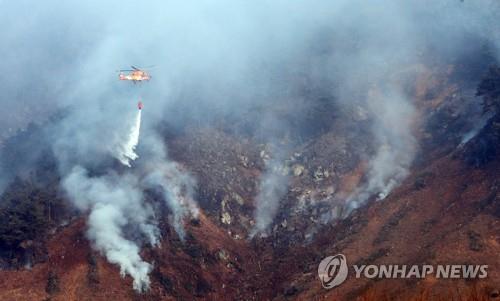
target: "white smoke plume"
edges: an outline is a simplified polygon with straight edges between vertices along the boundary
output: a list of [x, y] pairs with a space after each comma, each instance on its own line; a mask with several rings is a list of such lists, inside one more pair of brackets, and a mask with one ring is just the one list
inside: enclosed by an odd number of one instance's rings
[[380, 94], [376, 93], [371, 93], [367, 99], [367, 104], [373, 114], [374, 122], [373, 133], [377, 147], [375, 155], [370, 159], [366, 182], [356, 189], [346, 200], [346, 215], [352, 210], [357, 208], [368, 200], [371, 196], [376, 195], [378, 200], [382, 200], [408, 175], [410, 167], [416, 151], [416, 141], [411, 130], [411, 125], [414, 118], [415, 109], [411, 103], [402, 94], [395, 91], [388, 91]]
[[[102, 136], [100, 143], [77, 143], [81, 147], [94, 156], [84, 155], [82, 149], [75, 148], [69, 141], [75, 141], [71, 137], [89, 142], [88, 132], [81, 129], [90, 127], [85, 119], [79, 119], [80, 124], [68, 119], [67, 126], [57, 140], [62, 142], [55, 145], [54, 150], [58, 156], [60, 171], [64, 179], [62, 185], [69, 198], [80, 210], [89, 212], [87, 236], [95, 248], [103, 253], [110, 262], [119, 265], [122, 275], [129, 274], [134, 280], [134, 289], [141, 292], [149, 288], [149, 273], [152, 266], [140, 258], [140, 241], [134, 240], [138, 235], [128, 235], [130, 230], [140, 234], [153, 246], [159, 245], [160, 235], [153, 210], [143, 199], [143, 189], [160, 187], [166, 203], [172, 212], [172, 224], [180, 237], [184, 238], [183, 220], [187, 215], [197, 216], [198, 209], [193, 198], [195, 182], [181, 166], [167, 158], [165, 146], [162, 140], [156, 135], [156, 131], [146, 125], [143, 129], [145, 133], [140, 146], [136, 144], [140, 126], [140, 110], [128, 137], [131, 145], [140, 147], [140, 153], [144, 160], [138, 160], [135, 167], [123, 175], [107, 169], [104, 175], [93, 176], [91, 171], [95, 170], [103, 171], [101, 166], [93, 163], [109, 162], [110, 152], [116, 146], [114, 138], [119, 136], [120, 131], [119, 122], [108, 124], [106, 117], [99, 121], [101, 131], [89, 133], [97, 137]], [[114, 116], [119, 121], [126, 120], [127, 113], [124, 109], [123, 116]]]
[[137, 160], [138, 156], [135, 150], [139, 142], [141, 119], [142, 110], [138, 110], [134, 120], [124, 139], [120, 139], [116, 147], [116, 151], [114, 155], [122, 164], [126, 166], [131, 167], [131, 161]]
[[256, 196], [255, 203], [255, 210], [254, 214], [255, 222], [254, 228], [249, 236], [252, 237], [258, 233], [264, 233], [272, 222], [279, 208], [281, 198], [284, 196], [288, 189], [288, 169], [284, 164], [280, 156], [269, 158], [264, 154], [264, 161], [266, 168], [260, 179], [258, 195]]
[[110, 174], [99, 177], [91, 177], [83, 167], [76, 166], [63, 181], [62, 186], [77, 208], [83, 211], [89, 211], [87, 236], [97, 250], [103, 253], [109, 262], [119, 265], [122, 276], [129, 275], [133, 278], [133, 288], [138, 291], [143, 291], [149, 288], [150, 280], [148, 275], [152, 267], [140, 257], [140, 245], [127, 238], [125, 228], [142, 234], [151, 245], [157, 245], [159, 241], [159, 231], [154, 222], [154, 215], [151, 207], [144, 203], [138, 180], [132, 175], [122, 175]]

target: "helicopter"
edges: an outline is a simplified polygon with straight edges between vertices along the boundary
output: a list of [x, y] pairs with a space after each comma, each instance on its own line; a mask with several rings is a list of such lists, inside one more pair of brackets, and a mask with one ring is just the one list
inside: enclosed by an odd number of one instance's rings
[[[121, 72], [119, 74], [119, 78], [120, 80], [124, 80], [133, 81], [134, 84], [138, 83], [136, 82], [148, 81], [151, 79], [151, 75], [147, 72], [144, 70], [146, 69], [154, 67], [152, 66], [144, 68], [140, 68], [133, 66], [131, 66], [132, 69], [117, 70], [117, 72]], [[125, 72], [130, 72], [127, 74], [123, 73]]]

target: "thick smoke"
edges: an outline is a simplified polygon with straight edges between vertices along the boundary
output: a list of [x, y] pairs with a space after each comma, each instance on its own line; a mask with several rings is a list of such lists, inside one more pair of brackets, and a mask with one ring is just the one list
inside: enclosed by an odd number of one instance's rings
[[[23, 127], [31, 120], [38, 121], [48, 115], [64, 109], [65, 114], [48, 128], [47, 140], [55, 155], [65, 191], [77, 207], [90, 213], [88, 235], [95, 247], [103, 252], [109, 260], [120, 265], [122, 272], [132, 275], [136, 289], [147, 287], [150, 266], [139, 257], [140, 242], [129, 240], [126, 229], [136, 228], [154, 245], [159, 240], [151, 210], [142, 200], [142, 188], [158, 188], [172, 212], [174, 226], [182, 237], [182, 218], [197, 212], [192, 191], [195, 182], [179, 164], [169, 161], [163, 148], [162, 139], [145, 140], [157, 135], [156, 126], [160, 123], [175, 127], [187, 126], [194, 121], [212, 121], [225, 114], [235, 119], [259, 107], [284, 106], [299, 120], [309, 101], [298, 88], [309, 82], [308, 89], [318, 87], [319, 94], [328, 91], [342, 109], [360, 106], [368, 112], [369, 121], [363, 125], [372, 128], [372, 153], [368, 154], [369, 167], [365, 182], [348, 199], [354, 208], [374, 194], [383, 197], [406, 175], [416, 149], [412, 132], [413, 104], [397, 80], [407, 77], [400, 70], [411, 70], [413, 75], [419, 71], [414, 65], [428, 63], [430, 58], [459, 58], [471, 37], [480, 38], [498, 54], [500, 35], [498, 27], [499, 4], [493, 0], [398, 1], [386, 0], [371, 4], [360, 0], [318, 1], [247, 1], [239, 0], [203, 1], [157, 0], [146, 3], [135, 1], [88, 1], [74, 2], [21, 0], [17, 1], [0, 1], [0, 18], [3, 22], [0, 39], [5, 47], [0, 47], [0, 82], [2, 106], [0, 128], [2, 132]], [[137, 151], [140, 157], [127, 172], [112, 171], [117, 137], [122, 138], [138, 95], [143, 96], [148, 113], [142, 120], [141, 139]], [[256, 231], [263, 231], [272, 221], [288, 182], [273, 172], [276, 162], [267, 165], [257, 198]], [[143, 86], [118, 81], [115, 70], [134, 65], [144, 65], [156, 64], [151, 82]], [[16, 172], [2, 172], [0, 184], [9, 182]], [[261, 132], [270, 130], [262, 125]], [[279, 115], [268, 111], [267, 116]]]
[[97, 250], [101, 251], [111, 263], [119, 264], [122, 275], [128, 274], [134, 278], [133, 285], [135, 290], [141, 291], [149, 288], [150, 281], [148, 274], [151, 269], [151, 265], [141, 259], [139, 245], [126, 237], [125, 229], [143, 234], [151, 245], [156, 246], [159, 242], [159, 232], [153, 221], [154, 214], [151, 207], [143, 202], [143, 196], [137, 179], [133, 174], [118, 175], [113, 173], [98, 177], [89, 176], [88, 171], [77, 165], [66, 177], [62, 184], [64, 189], [80, 211], [90, 211], [87, 235]]
[[[109, 172], [101, 176], [91, 176], [88, 170], [80, 166], [75, 166], [66, 174], [62, 184], [64, 189], [77, 208], [89, 214], [87, 235], [96, 248], [104, 254], [109, 261], [119, 265], [122, 275], [128, 274], [134, 278], [134, 290], [143, 291], [149, 288], [149, 273], [152, 268], [150, 264], [142, 260], [139, 253], [141, 244], [132, 239], [138, 233], [142, 235], [150, 245], [155, 246], [159, 245], [160, 235], [157, 226], [157, 218], [154, 214], [151, 206], [144, 202], [143, 190], [149, 188], [159, 188], [167, 205], [172, 213], [172, 225], [180, 237], [184, 238], [183, 222], [185, 217], [197, 217], [198, 209], [194, 199], [194, 191], [195, 183], [188, 173], [182, 169], [180, 165], [167, 159], [163, 143], [156, 135], [152, 134], [144, 139], [144, 152], [147, 159], [137, 166], [135, 173], [129, 172], [122, 174]], [[131, 231], [135, 234], [130, 236]]]

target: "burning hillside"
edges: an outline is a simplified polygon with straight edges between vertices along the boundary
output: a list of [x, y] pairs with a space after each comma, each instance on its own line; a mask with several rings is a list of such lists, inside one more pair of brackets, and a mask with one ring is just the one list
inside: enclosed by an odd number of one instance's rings
[[[4, 53], [1, 67], [20, 70], [36, 61], [51, 73], [73, 70], [74, 76], [58, 80], [42, 74], [25, 80], [20, 71], [0, 82], [8, 99], [19, 99], [18, 105], [40, 102], [51, 108], [38, 115], [38, 105], [27, 111], [14, 106], [7, 114], [0, 151], [0, 295], [2, 300], [272, 300], [420, 300], [435, 299], [484, 300], [500, 298], [500, 238], [499, 217], [500, 76], [498, 64], [500, 33], [496, 28], [500, 7], [495, 1], [409, 2], [383, 1], [383, 8], [359, 1], [321, 2], [312, 7], [306, 2], [250, 5], [242, 3], [153, 3], [143, 6], [121, 3], [117, 13], [112, 5], [90, 4], [66, 5], [51, 2], [28, 11], [19, 4], [0, 3], [0, 15], [8, 21], [4, 39], [17, 51]], [[111, 71], [131, 60], [155, 62], [155, 69], [132, 66], [130, 70]], [[150, 22], [150, 28], [122, 25], [128, 13]], [[16, 11], [33, 22], [24, 24], [2, 11]]]

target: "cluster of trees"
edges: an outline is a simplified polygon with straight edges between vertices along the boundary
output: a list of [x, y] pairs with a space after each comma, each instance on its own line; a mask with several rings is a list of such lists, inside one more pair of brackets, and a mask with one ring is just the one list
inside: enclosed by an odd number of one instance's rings
[[22, 264], [24, 253], [38, 253], [29, 249], [36, 245], [39, 246], [44, 244], [35, 244], [32, 242], [43, 242], [45, 239], [50, 228], [56, 225], [57, 221], [60, 220], [62, 212], [65, 211], [63, 200], [58, 198], [54, 190], [46, 189], [42, 189], [32, 185], [29, 181], [24, 181], [17, 179], [10, 186], [1, 197], [0, 204], [0, 259], [9, 264], [15, 263]]
[[36, 238], [44, 228], [49, 219], [45, 212], [45, 201], [42, 199], [40, 191], [33, 191], [27, 187], [20, 180], [16, 180], [9, 188], [2, 197], [2, 205], [0, 209], [0, 247], [5, 248], [11, 248], [17, 246], [24, 240]]

